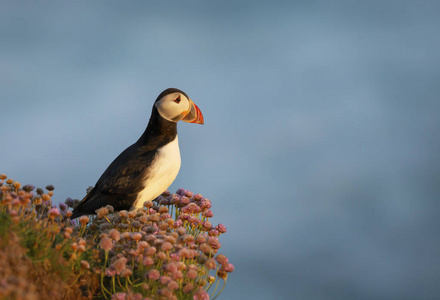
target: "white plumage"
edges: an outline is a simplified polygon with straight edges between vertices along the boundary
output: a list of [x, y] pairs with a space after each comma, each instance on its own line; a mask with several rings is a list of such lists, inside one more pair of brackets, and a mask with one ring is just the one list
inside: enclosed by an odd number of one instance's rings
[[171, 185], [180, 170], [181, 162], [180, 152], [178, 142], [178, 138], [177, 136], [173, 141], [159, 149], [147, 172], [148, 176], [144, 178], [143, 185], [145, 187], [138, 195], [135, 202], [133, 204], [133, 208], [142, 208], [145, 201], [152, 200], [159, 196], [163, 192]]

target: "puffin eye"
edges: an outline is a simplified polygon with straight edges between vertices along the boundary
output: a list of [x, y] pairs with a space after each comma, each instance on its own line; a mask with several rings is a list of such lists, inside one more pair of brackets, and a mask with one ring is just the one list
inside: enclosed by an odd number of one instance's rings
[[181, 102], [181, 99], [180, 94], [174, 101], [174, 102], [179, 103]]

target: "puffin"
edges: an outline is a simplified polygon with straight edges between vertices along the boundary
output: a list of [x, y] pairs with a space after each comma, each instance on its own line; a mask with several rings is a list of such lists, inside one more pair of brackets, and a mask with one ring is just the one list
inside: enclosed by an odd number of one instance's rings
[[138, 140], [126, 149], [111, 163], [98, 180], [94, 186], [74, 209], [70, 219], [74, 219], [83, 215], [95, 214], [97, 209], [110, 205], [117, 211], [143, 208], [144, 201], [153, 200], [163, 193], [172, 184], [178, 173], [181, 165], [181, 161], [177, 131], [177, 123], [181, 121], [198, 124], [204, 124], [204, 118], [199, 108], [188, 96], [185, 92], [175, 88], [168, 88], [159, 94], [154, 103], [147, 128]]

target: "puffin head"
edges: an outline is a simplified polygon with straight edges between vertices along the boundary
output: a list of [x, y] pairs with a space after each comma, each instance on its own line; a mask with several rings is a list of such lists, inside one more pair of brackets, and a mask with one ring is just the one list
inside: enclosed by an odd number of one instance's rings
[[169, 121], [176, 123], [181, 120], [185, 122], [191, 123], [204, 124], [203, 116], [200, 110], [188, 96], [185, 92], [175, 88], [170, 88], [163, 91], [157, 98], [154, 105], [158, 112], [161, 117]]

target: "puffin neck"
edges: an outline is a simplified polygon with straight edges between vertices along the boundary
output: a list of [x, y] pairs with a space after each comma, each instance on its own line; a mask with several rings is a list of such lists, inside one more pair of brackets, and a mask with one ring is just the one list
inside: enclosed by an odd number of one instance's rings
[[137, 142], [139, 144], [144, 145], [153, 143], [157, 147], [167, 144], [175, 139], [177, 135], [177, 123], [169, 121], [161, 117], [157, 110], [157, 109], [154, 105], [152, 112], [147, 128]]

